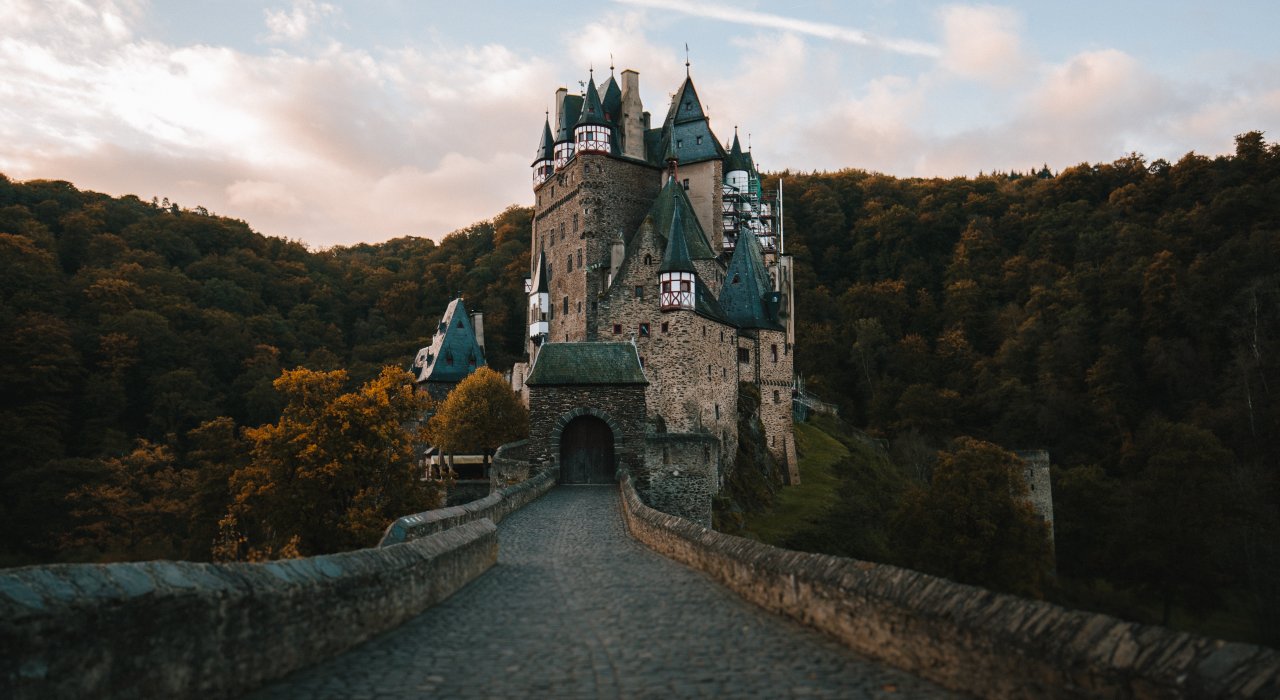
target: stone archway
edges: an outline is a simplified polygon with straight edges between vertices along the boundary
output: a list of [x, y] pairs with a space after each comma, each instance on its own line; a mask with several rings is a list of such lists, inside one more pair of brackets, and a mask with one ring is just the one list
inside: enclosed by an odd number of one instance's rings
[[617, 464], [616, 455], [622, 441], [622, 431], [607, 413], [588, 408], [578, 408], [565, 414], [557, 421], [551, 436], [552, 450], [559, 458], [561, 483], [572, 484], [614, 483]]

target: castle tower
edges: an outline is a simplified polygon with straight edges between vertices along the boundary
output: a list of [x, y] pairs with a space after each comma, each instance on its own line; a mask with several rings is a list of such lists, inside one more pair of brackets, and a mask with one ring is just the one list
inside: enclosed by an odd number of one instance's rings
[[547, 180], [554, 171], [554, 138], [551, 132], [549, 118], [544, 124], [544, 129], [535, 158], [532, 164], [533, 172], [533, 184], [535, 188]]
[[659, 268], [660, 310], [665, 311], [680, 309], [693, 310], [695, 306], [696, 278], [696, 270], [690, 257], [684, 235], [681, 208], [676, 208], [673, 214], [666, 252], [662, 263]]
[[536, 350], [545, 340], [549, 334], [548, 319], [550, 308], [550, 296], [548, 284], [549, 276], [544, 254], [539, 251], [535, 268], [535, 272], [530, 284], [528, 310], [528, 335], [530, 346], [529, 353], [531, 357], [536, 354]]
[[593, 77], [589, 79], [584, 98], [584, 103], [579, 119], [574, 128], [574, 149], [576, 153], [614, 153], [613, 125], [606, 118]]
[[554, 158], [553, 163], [555, 171], [561, 169], [574, 154], [575, 146], [573, 130], [580, 116], [583, 102], [582, 97], [568, 94], [566, 89], [560, 88], [556, 92], [557, 115], [557, 131], [553, 148]]

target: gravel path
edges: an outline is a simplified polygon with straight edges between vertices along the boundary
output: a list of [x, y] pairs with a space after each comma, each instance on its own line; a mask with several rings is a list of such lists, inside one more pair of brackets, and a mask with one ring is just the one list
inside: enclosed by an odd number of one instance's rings
[[501, 697], [607, 698], [947, 697], [948, 692], [916, 677], [859, 657], [825, 636], [750, 605], [702, 575], [654, 553], [629, 537], [621, 518], [616, 486], [560, 486], [501, 523], [499, 564], [448, 600], [396, 629], [326, 663], [296, 673], [249, 696], [255, 698], [468, 698]]

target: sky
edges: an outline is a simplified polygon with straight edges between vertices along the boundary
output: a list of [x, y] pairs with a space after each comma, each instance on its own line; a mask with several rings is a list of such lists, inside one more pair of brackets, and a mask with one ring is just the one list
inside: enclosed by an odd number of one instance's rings
[[261, 233], [303, 241], [315, 249], [412, 235], [437, 238], [514, 206], [532, 204], [530, 165], [556, 88], [630, 68], [638, 71], [645, 107], [660, 119], [686, 71], [685, 59], [718, 138], [727, 142], [737, 128], [763, 171], [859, 168], [898, 176], [943, 177], [1113, 161], [1131, 153], [1174, 161], [1189, 151], [1210, 155], [1232, 152], [1235, 135], [1256, 129], [1280, 139], [1280, 48], [1271, 33], [1280, 23], [1280, 3], [1129, 0], [981, 4], [895, 1], [609, 0], [556, 2], [320, 1], [0, 0], [0, 172], [15, 180], [62, 179], [88, 190], [160, 198], [244, 220]]

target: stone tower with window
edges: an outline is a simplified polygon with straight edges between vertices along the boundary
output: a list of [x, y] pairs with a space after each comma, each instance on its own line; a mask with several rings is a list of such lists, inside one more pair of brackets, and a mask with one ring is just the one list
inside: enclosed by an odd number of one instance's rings
[[[640, 99], [638, 72], [627, 70], [598, 86], [592, 74], [580, 95], [557, 89], [554, 120], [547, 119], [532, 165], [535, 200], [528, 311], [528, 364], [515, 367], [520, 378], [535, 372], [540, 349], [559, 343], [633, 343], [645, 378], [645, 412], [653, 463], [668, 463], [672, 450], [709, 454], [717, 481], [731, 468], [737, 447], [738, 382], [751, 382], [760, 388], [767, 445], [793, 484], [798, 480], [791, 412], [793, 361], [792, 281], [774, 195], [764, 192], [750, 153], [742, 150], [736, 134], [728, 147], [717, 140], [690, 76], [676, 89], [661, 124], [654, 126]], [[672, 442], [679, 435], [696, 436], [688, 445]]]

